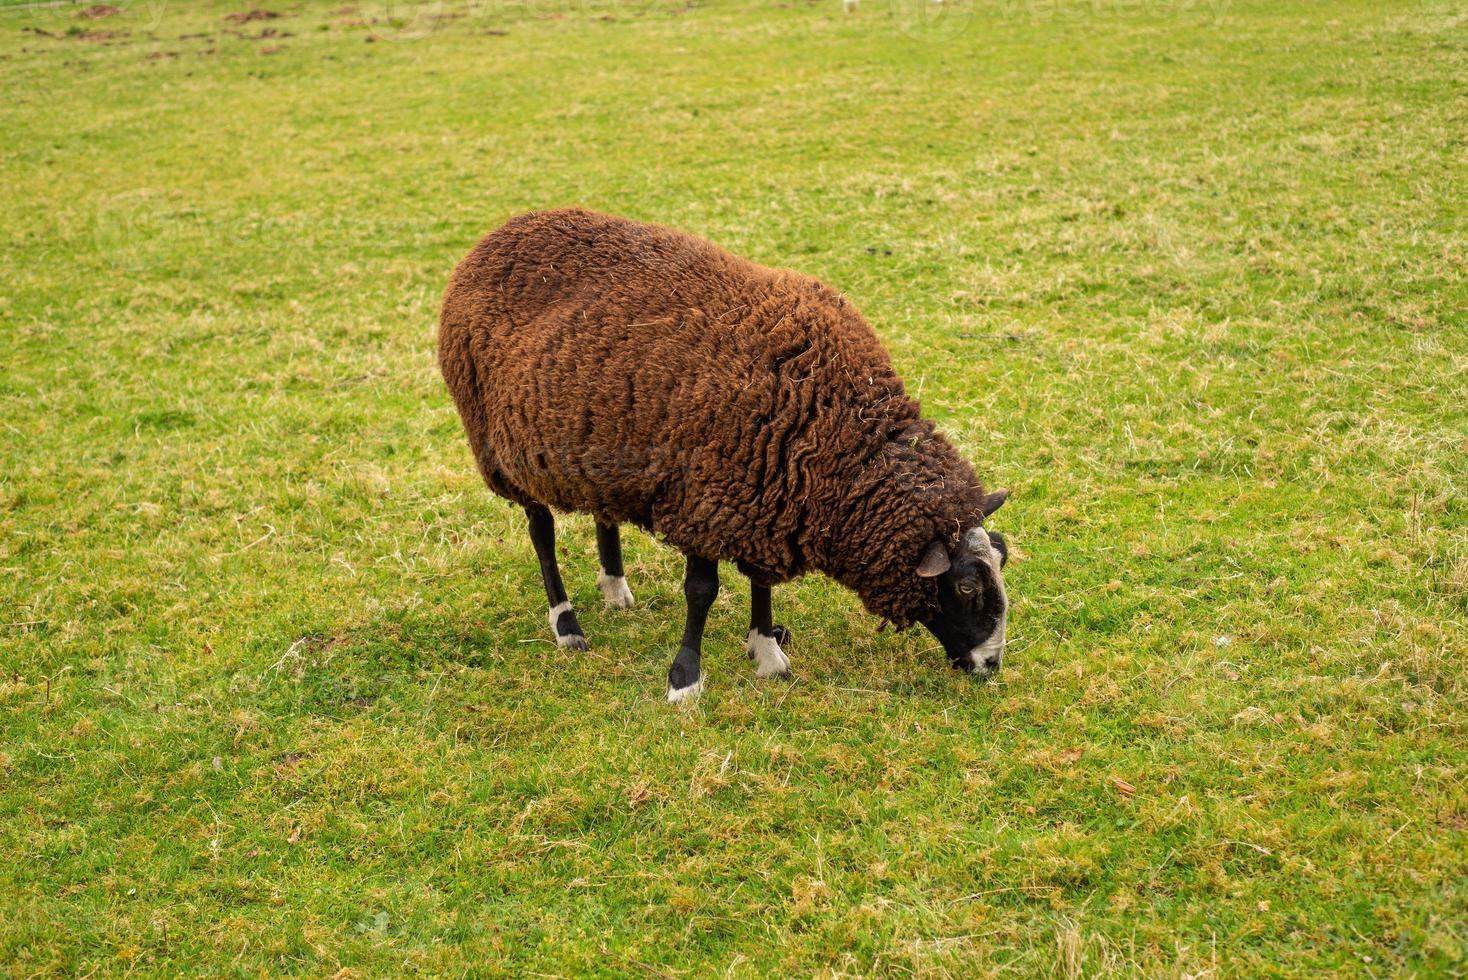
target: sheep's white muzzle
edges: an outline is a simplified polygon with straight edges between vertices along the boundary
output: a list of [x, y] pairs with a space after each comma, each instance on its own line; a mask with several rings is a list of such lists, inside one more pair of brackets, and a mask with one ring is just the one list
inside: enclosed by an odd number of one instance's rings
[[968, 655], [971, 669], [987, 676], [996, 673], [1001, 665], [1005, 641], [1006, 619], [1001, 619], [997, 627], [987, 640], [973, 648]]

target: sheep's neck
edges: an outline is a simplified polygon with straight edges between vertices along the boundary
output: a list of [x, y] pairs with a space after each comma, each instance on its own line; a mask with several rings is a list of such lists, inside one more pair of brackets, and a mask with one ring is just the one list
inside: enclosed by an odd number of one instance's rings
[[878, 449], [867, 462], [853, 468], [847, 494], [842, 501], [823, 548], [818, 549], [813, 565], [861, 596], [868, 609], [898, 621], [910, 620], [917, 612], [911, 607], [919, 594], [926, 595], [914, 573], [919, 557], [930, 542], [958, 536], [966, 511], [976, 511], [979, 489], [970, 469], [942, 436], [924, 435], [916, 444], [890, 441]]

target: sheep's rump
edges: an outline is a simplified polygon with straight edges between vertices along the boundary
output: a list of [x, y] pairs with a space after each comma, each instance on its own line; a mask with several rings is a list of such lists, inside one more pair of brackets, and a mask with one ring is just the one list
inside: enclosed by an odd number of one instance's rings
[[440, 321], [439, 358], [480, 469], [491, 489], [510, 500], [590, 513], [605, 523], [629, 522], [663, 535], [673, 546], [714, 558], [737, 559], [771, 582], [801, 571], [800, 539], [814, 529], [801, 527], [808, 504], [840, 497], [833, 458], [859, 451], [869, 438], [859, 419], [861, 404], [902, 394], [901, 385], [873, 332], [838, 294], [807, 277], [750, 263], [697, 238], [673, 230], [579, 210], [561, 210], [520, 215], [483, 239], [456, 269], [446, 295]]

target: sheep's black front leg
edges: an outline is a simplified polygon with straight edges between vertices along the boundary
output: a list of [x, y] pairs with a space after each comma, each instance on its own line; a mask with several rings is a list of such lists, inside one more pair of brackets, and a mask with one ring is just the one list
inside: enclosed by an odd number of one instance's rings
[[596, 526], [598, 550], [601, 570], [596, 582], [608, 607], [625, 609], [634, 606], [634, 599], [626, 582], [622, 559], [619, 525], [605, 525], [599, 522]]
[[549, 621], [559, 646], [585, 651], [588, 644], [576, 619], [562, 582], [555, 553], [553, 516], [547, 507], [528, 504], [525, 509], [529, 520], [529, 530], [533, 545], [537, 554], [550, 608]]
[[790, 671], [789, 659], [780, 647], [789, 642], [789, 631], [783, 626], [772, 622], [771, 589], [751, 581], [751, 621], [746, 646], [747, 656], [757, 664], [756, 673], [757, 677], [788, 676]]
[[687, 618], [681, 646], [669, 670], [668, 701], [675, 702], [697, 697], [703, 687], [700, 667], [702, 635], [708, 613], [718, 593], [718, 567], [716, 561], [688, 554], [684, 588], [687, 610]]

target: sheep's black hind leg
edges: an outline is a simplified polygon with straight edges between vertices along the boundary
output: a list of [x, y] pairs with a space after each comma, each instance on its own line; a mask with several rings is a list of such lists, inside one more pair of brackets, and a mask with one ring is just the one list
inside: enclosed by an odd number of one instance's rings
[[681, 646], [669, 670], [668, 701], [675, 702], [697, 697], [703, 689], [700, 664], [701, 656], [701, 642], [707, 616], [718, 592], [718, 567], [716, 561], [688, 554], [684, 588], [687, 610], [687, 618]]
[[757, 677], [788, 676], [790, 671], [790, 663], [781, 646], [789, 642], [789, 632], [784, 626], [772, 623], [771, 589], [751, 581], [751, 621], [746, 646], [747, 656], [756, 663], [756, 673]]
[[576, 619], [562, 582], [555, 553], [553, 516], [547, 507], [539, 505], [527, 505], [525, 509], [529, 520], [529, 532], [538, 558], [550, 608], [549, 621], [558, 645], [577, 650], [588, 650], [587, 642]]
[[598, 550], [601, 570], [596, 582], [608, 607], [625, 609], [634, 606], [634, 598], [627, 585], [623, 565], [619, 529], [619, 525], [605, 525], [599, 522], [596, 526]]

